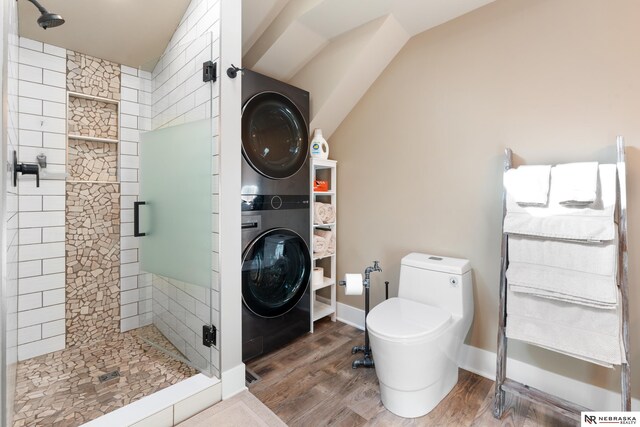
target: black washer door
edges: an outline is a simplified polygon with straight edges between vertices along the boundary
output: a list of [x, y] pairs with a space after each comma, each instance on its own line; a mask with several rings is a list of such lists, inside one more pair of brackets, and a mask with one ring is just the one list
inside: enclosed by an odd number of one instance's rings
[[302, 238], [296, 233], [290, 230], [278, 228], [270, 230], [257, 237], [247, 249], [244, 255], [242, 269], [242, 294], [245, 305], [254, 313], [263, 317], [275, 317], [284, 314], [293, 308], [304, 295], [310, 278], [311, 260], [308, 247]]
[[308, 134], [306, 122], [297, 107], [287, 98], [279, 94], [271, 92], [267, 92], [255, 96], [248, 101], [244, 108], [242, 116], [242, 144], [244, 156], [256, 171], [269, 178], [276, 179], [288, 178], [296, 173], [303, 166], [308, 155]]

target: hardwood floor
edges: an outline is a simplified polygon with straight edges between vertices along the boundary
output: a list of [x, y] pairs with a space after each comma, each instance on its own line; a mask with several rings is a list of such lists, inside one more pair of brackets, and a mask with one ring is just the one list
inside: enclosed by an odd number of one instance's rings
[[290, 426], [472, 426], [476, 427], [495, 426], [573, 426], [579, 424], [547, 409], [509, 395], [508, 408], [501, 421], [494, 419], [491, 412], [493, 405], [493, 381], [461, 369], [458, 383], [445, 399], [429, 414], [421, 418], [409, 419], [398, 417], [386, 410], [380, 401], [378, 382], [374, 369], [351, 369], [351, 361], [357, 357], [350, 354], [352, 346], [362, 344], [364, 339], [363, 332], [348, 325], [326, 319], [315, 323], [315, 333], [303, 336], [285, 348], [249, 362], [247, 366], [259, 376], [260, 380], [249, 387], [251, 392]]

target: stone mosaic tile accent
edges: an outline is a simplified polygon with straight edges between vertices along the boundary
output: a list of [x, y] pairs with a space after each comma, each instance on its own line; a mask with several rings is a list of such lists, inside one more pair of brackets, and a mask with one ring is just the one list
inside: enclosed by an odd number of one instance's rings
[[83, 181], [90, 181], [113, 182], [117, 182], [117, 143], [112, 143], [94, 142], [83, 140], [69, 139], [68, 148], [68, 172], [72, 180]]
[[66, 341], [68, 347], [111, 336], [119, 333], [120, 313], [120, 193], [118, 184], [78, 183], [67, 182], [66, 187]]
[[[18, 364], [14, 427], [37, 426], [77, 426], [197, 374], [196, 370], [156, 349], [145, 342], [141, 336], [151, 337], [163, 347], [177, 351], [152, 325], [120, 334], [113, 334], [105, 339], [69, 347], [63, 350], [30, 359]], [[99, 376], [119, 369], [120, 377], [101, 383]]]
[[116, 100], [120, 100], [121, 69], [119, 64], [113, 62], [72, 51], [67, 51], [67, 89], [70, 91]]
[[100, 101], [71, 96], [69, 99], [68, 134], [112, 139], [113, 140], [118, 139], [118, 113], [116, 104]]

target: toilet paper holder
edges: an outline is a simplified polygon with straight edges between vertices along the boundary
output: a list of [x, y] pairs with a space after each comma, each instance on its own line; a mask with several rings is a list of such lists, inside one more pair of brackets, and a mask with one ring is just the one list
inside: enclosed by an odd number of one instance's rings
[[[373, 266], [366, 267], [364, 274], [363, 285], [365, 289], [365, 344], [362, 346], [354, 346], [352, 349], [352, 354], [356, 354], [360, 352], [364, 353], [364, 357], [362, 359], [354, 360], [352, 363], [352, 369], [355, 369], [359, 367], [364, 367], [371, 368], [375, 366], [372, 356], [372, 354], [369, 342], [369, 337], [366, 322], [366, 316], [368, 315], [370, 308], [370, 274], [373, 272], [383, 272], [378, 261], [373, 261]], [[388, 288], [389, 282], [385, 280], [385, 299], [388, 299]], [[342, 280], [337, 283], [341, 286], [346, 286], [346, 281]]]

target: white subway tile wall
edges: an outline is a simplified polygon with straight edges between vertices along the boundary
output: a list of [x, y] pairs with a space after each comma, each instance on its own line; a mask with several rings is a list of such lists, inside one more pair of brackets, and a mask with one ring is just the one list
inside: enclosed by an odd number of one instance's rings
[[[205, 61], [219, 62], [220, 16], [220, 0], [192, 0], [168, 46], [153, 72], [153, 91], [151, 95], [151, 128], [155, 129], [187, 123], [212, 117], [213, 138], [212, 143], [212, 181], [217, 180], [219, 159], [217, 143], [218, 137], [219, 83], [202, 83], [202, 66]], [[213, 325], [219, 327], [219, 267], [214, 262], [212, 274], [212, 290], [153, 275], [153, 313], [154, 323], [172, 343], [186, 356], [200, 366], [207, 360], [211, 360], [211, 370], [219, 378], [219, 347], [206, 348], [202, 344], [202, 325], [210, 320]], [[213, 259], [217, 259], [219, 250], [217, 233], [218, 191], [214, 185], [212, 198], [213, 230], [212, 243]], [[218, 76], [221, 69], [218, 64]], [[140, 103], [140, 108], [146, 108]]]
[[[65, 342], [64, 316], [65, 280], [65, 238], [64, 234], [65, 218], [65, 184], [63, 180], [41, 180], [41, 187], [37, 187], [33, 176], [21, 176], [19, 180], [19, 235], [18, 268], [19, 272], [18, 287], [19, 291], [18, 310], [18, 359], [22, 360], [64, 348]], [[66, 156], [65, 144], [66, 132], [66, 50], [47, 45], [30, 39], [20, 38], [19, 57], [19, 140], [18, 157], [21, 162], [35, 163], [37, 154], [47, 155], [47, 172], [61, 172], [65, 170]]]
[[[20, 178], [15, 204], [20, 209], [14, 220], [20, 244], [14, 250], [17, 267], [16, 306], [20, 315], [16, 316], [18, 357], [22, 360], [62, 349], [65, 345], [64, 303], [65, 297], [65, 180], [42, 179], [40, 187], [36, 187], [34, 177], [25, 176]], [[67, 92], [65, 75], [67, 50], [25, 38], [20, 38], [15, 50], [19, 61], [14, 70], [21, 73], [15, 84], [15, 135], [13, 139], [20, 161], [35, 162], [37, 154], [47, 155], [47, 172], [66, 172], [66, 124]], [[120, 178], [125, 184], [121, 189], [122, 241], [121, 289], [122, 293], [136, 289], [135, 298], [131, 292], [121, 309], [121, 328], [122, 332], [151, 323], [151, 275], [139, 274], [137, 240], [132, 235], [132, 205], [138, 194], [138, 154], [139, 132], [150, 129], [151, 74], [123, 66], [122, 91], [129, 112], [134, 114], [121, 113]]]
[[[4, 221], [2, 225], [6, 238], [5, 242], [6, 258], [5, 272], [6, 278], [6, 317], [0, 320], [0, 327], [5, 328], [6, 338], [6, 350], [5, 357], [0, 357], [0, 362], [5, 364], [5, 378], [0, 373], [0, 380], [6, 381], [5, 395], [0, 397], [5, 399], [7, 413], [0, 415], [7, 425], [12, 425], [15, 390], [16, 369], [18, 358], [18, 347], [20, 343], [18, 337], [18, 245], [19, 241], [18, 216], [18, 189], [12, 185], [11, 173], [6, 169], [3, 182], [6, 192], [6, 200], [0, 199], [0, 204], [4, 205], [0, 210], [4, 211]], [[6, 79], [7, 83], [6, 102], [6, 110], [2, 112], [6, 119], [6, 129], [0, 123], [0, 129], [6, 138], [7, 143], [5, 155], [5, 161], [11, 161], [14, 150], [18, 151], [19, 129], [19, 101], [18, 92], [19, 84], [18, 77], [20, 69], [19, 58], [18, 15], [16, 2], [9, 2], [6, 7], [5, 25], [0, 31], [7, 44], [2, 47], [7, 49], [0, 57], [6, 53], [7, 61], [7, 66], [5, 70], [0, 72], [0, 81]]]
[[119, 149], [120, 160], [119, 177], [121, 192], [121, 296], [121, 332], [152, 324], [151, 299], [151, 276], [140, 272], [138, 251], [139, 243], [138, 238], [133, 237], [133, 203], [138, 200], [139, 190], [139, 153], [140, 133], [150, 130], [150, 107], [152, 86], [151, 73], [122, 65], [121, 70], [120, 136]]

